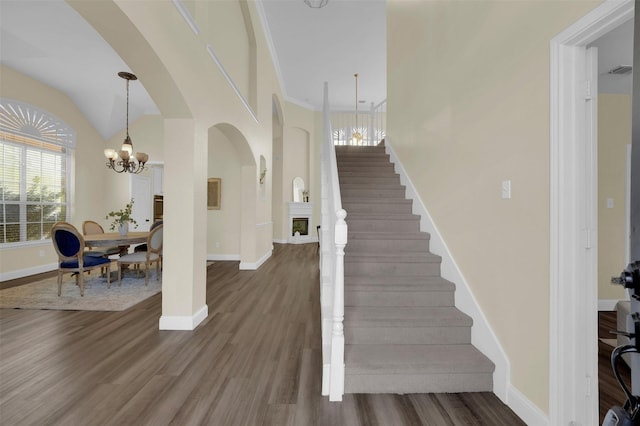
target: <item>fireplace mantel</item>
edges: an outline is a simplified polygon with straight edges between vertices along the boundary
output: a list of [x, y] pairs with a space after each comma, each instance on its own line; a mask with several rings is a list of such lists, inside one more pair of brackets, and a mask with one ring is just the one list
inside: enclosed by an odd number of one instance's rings
[[[288, 243], [293, 244], [299, 244], [315, 242], [314, 234], [311, 231], [312, 222], [313, 203], [305, 202], [288, 202]], [[307, 219], [307, 235], [294, 235], [293, 226], [294, 219]]]

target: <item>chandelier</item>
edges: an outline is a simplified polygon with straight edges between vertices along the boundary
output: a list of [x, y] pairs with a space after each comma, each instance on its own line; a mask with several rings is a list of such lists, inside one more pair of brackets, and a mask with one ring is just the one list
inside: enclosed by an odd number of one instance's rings
[[360, 144], [362, 140], [362, 134], [358, 130], [358, 77], [358, 73], [354, 74], [355, 80], [355, 126], [354, 130], [352, 134], [352, 138], [351, 142], [355, 145]]
[[135, 161], [132, 156], [133, 150], [132, 142], [128, 132], [129, 106], [129, 82], [137, 79], [136, 75], [126, 72], [119, 72], [117, 75], [126, 80], [126, 90], [127, 94], [126, 103], [126, 136], [121, 148], [119, 151], [109, 148], [104, 150], [104, 154], [108, 161], [106, 166], [118, 173], [126, 172], [138, 174], [144, 169], [145, 164], [148, 160], [148, 156], [146, 153], [138, 152], [135, 153]]
[[305, 4], [312, 8], [321, 8], [327, 5], [328, 1], [329, 0], [304, 0]]

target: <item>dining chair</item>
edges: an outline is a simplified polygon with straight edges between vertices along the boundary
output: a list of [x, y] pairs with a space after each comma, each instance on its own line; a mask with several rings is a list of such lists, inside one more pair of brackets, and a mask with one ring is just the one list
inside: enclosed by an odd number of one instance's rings
[[[146, 252], [148, 247], [147, 243], [144, 243], [134, 247], [134, 252]], [[163, 220], [158, 220], [152, 224], [149, 230], [151, 231], [155, 228], [163, 224]], [[162, 270], [162, 252], [160, 252], [160, 267]]]
[[76, 273], [76, 282], [80, 289], [80, 295], [84, 297], [84, 272], [99, 268], [106, 268], [107, 283], [107, 287], [110, 288], [110, 266], [111, 260], [107, 258], [87, 255], [85, 252], [85, 245], [83, 236], [74, 226], [66, 222], [56, 222], [52, 228], [52, 240], [55, 249], [58, 255], [58, 296], [61, 296], [62, 284], [62, 275], [67, 272], [72, 273]]
[[[112, 255], [121, 253], [121, 248], [117, 246], [107, 247], [86, 245], [89, 250], [86, 254], [91, 256], [106, 257]], [[94, 221], [88, 220], [84, 221], [82, 226], [84, 235], [95, 234], [103, 234], [104, 230], [101, 225]]]
[[151, 230], [147, 238], [147, 251], [143, 252], [136, 252], [123, 255], [117, 260], [118, 266], [118, 275], [119, 285], [121, 285], [122, 275], [122, 270], [124, 265], [145, 265], [145, 286], [148, 286], [148, 279], [149, 269], [152, 263], [156, 264], [157, 281], [160, 277], [160, 262], [163, 245], [163, 225], [161, 224]]

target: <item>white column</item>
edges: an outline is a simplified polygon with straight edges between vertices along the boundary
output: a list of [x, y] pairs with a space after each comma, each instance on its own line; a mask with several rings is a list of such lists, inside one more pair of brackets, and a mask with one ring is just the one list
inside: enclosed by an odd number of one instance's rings
[[164, 220], [162, 314], [159, 323], [159, 328], [165, 330], [192, 330], [207, 317], [208, 309], [206, 302], [206, 226], [207, 138], [207, 129], [197, 129], [193, 119], [165, 119], [164, 124], [165, 163], [164, 168]]

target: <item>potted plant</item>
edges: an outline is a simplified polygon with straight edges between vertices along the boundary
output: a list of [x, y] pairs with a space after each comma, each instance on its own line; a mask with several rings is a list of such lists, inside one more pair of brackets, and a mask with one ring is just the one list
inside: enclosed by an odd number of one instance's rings
[[125, 236], [128, 232], [129, 223], [132, 223], [137, 229], [137, 222], [131, 217], [132, 211], [132, 207], [134, 203], [134, 199], [131, 199], [124, 209], [109, 212], [105, 219], [113, 219], [109, 229], [113, 231], [117, 228], [120, 234], [121, 235]]

